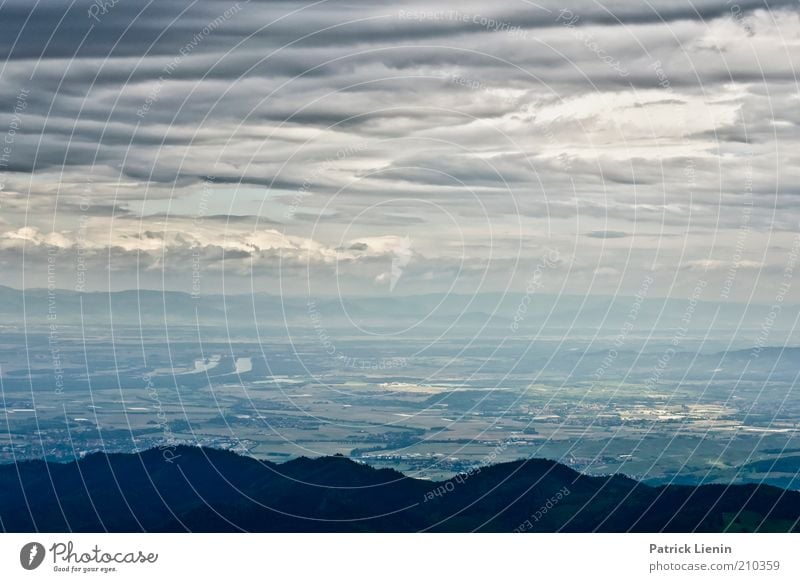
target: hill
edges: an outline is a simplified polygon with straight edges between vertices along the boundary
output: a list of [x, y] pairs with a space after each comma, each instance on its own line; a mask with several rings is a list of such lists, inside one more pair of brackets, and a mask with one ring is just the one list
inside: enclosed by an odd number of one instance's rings
[[174, 460], [169, 463], [158, 449], [129, 454], [92, 454], [70, 464], [30, 461], [0, 466], [0, 525], [8, 532], [183, 532], [222, 532], [237, 531], [270, 532], [402, 532], [431, 531], [646, 532], [797, 531], [800, 517], [800, 492], [759, 485], [648, 486], [622, 476], [587, 477], [553, 461], [537, 459], [488, 466], [440, 483], [415, 479], [392, 470], [371, 468], [343, 457], [299, 458], [279, 465], [220, 450], [182, 446], [174, 450]]

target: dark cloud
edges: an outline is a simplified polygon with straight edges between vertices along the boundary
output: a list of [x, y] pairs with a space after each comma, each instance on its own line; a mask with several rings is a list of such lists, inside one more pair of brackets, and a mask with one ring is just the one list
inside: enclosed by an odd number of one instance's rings
[[630, 234], [622, 231], [604, 230], [599, 230], [597, 231], [592, 231], [584, 235], [590, 238], [610, 239], [623, 238], [627, 238]]
[[[540, 9], [524, 1], [443, 3], [354, 1], [307, 4], [289, 1], [163, 0], [148, 3], [118, 2], [101, 11], [90, 2], [12, 0], [0, 6], [0, 102], [0, 145], [8, 145], [0, 171], [3, 196], [0, 243], [3, 276], [16, 277], [23, 248], [27, 268], [46, 265], [46, 248], [73, 250], [84, 243], [98, 282], [112, 269], [118, 285], [164, 280], [180, 288], [197, 251], [210, 273], [232, 275], [225, 283], [247, 289], [250, 275], [265, 283], [293, 279], [300, 288], [311, 263], [331, 290], [338, 272], [357, 290], [383, 285], [395, 252], [404, 257], [403, 290], [414, 293], [461, 277], [475, 288], [485, 268], [488, 283], [523, 277], [513, 271], [523, 250], [558, 247], [578, 286], [621, 269], [645, 272], [653, 262], [682, 276], [693, 269], [729, 264], [737, 244], [766, 265], [765, 278], [781, 271], [775, 248], [790, 248], [798, 220], [800, 114], [792, 40], [800, 31], [797, 2], [740, 0], [735, 6], [721, 0], [581, 1], [570, 4], [546, 0]], [[395, 240], [408, 240], [408, 248], [391, 249]], [[492, 19], [499, 28], [491, 31], [480, 19]], [[621, 239], [611, 246], [591, 239]]]

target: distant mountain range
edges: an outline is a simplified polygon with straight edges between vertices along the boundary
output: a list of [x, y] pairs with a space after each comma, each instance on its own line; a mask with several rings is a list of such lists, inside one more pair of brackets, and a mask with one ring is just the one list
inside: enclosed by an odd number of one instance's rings
[[78, 461], [64, 464], [30, 461], [0, 466], [0, 525], [7, 532], [186, 532], [410, 532], [425, 531], [644, 532], [799, 531], [800, 492], [759, 485], [648, 486], [623, 476], [589, 477], [553, 461], [537, 459], [487, 466], [440, 483], [411, 478], [390, 469], [378, 470], [343, 457], [299, 458], [279, 465], [221, 450], [179, 446], [165, 456], [157, 449], [135, 454], [91, 454]]
[[710, 328], [726, 339], [733, 333], [755, 340], [768, 321], [772, 345], [783, 345], [782, 337], [795, 333], [792, 323], [800, 314], [800, 305], [783, 304], [780, 319], [770, 318], [771, 307], [765, 304], [724, 301], [699, 301], [691, 306], [692, 315], [687, 328], [688, 300], [651, 297], [638, 301], [628, 296], [595, 296], [506, 293], [394, 295], [328, 297], [280, 296], [263, 293], [195, 296], [187, 293], [144, 290], [105, 292], [77, 292], [70, 290], [29, 289], [22, 291], [0, 285], [0, 320], [3, 324], [60, 325], [130, 325], [224, 325], [239, 328], [268, 327], [273, 329], [287, 325], [294, 329], [352, 329], [355, 323], [364, 330], [409, 327], [420, 333], [450, 331], [457, 333], [546, 333], [579, 335], [586, 332], [617, 335], [624, 325], [630, 325], [631, 310], [635, 307], [636, 330], [669, 334], [680, 328], [682, 334], [706, 337]]

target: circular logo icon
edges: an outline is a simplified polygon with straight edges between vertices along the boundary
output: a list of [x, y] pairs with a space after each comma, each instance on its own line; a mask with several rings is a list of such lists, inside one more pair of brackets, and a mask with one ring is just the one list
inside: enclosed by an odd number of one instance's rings
[[42, 563], [45, 557], [45, 549], [43, 545], [37, 542], [29, 542], [23, 546], [20, 552], [20, 562], [23, 568], [27, 570], [33, 570], [39, 567]]

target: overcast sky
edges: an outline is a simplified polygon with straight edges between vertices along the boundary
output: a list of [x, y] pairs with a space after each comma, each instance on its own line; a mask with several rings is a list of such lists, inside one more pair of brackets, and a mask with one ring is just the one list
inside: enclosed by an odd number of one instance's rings
[[[702, 280], [706, 299], [774, 301], [780, 285], [791, 280], [800, 244], [800, 90], [796, 73], [800, 58], [800, 4], [796, 1], [530, 1], [382, 3], [373, 1], [270, 2], [186, 1], [48, 1], [10, 0], [0, 6], [0, 185], [0, 283], [18, 287], [47, 286], [93, 290], [136, 288], [242, 292], [250, 291], [372, 294], [525, 290], [535, 277], [537, 291], [633, 295], [650, 274], [657, 279], [649, 293], [687, 298]], [[781, 299], [794, 300], [799, 284]]]

